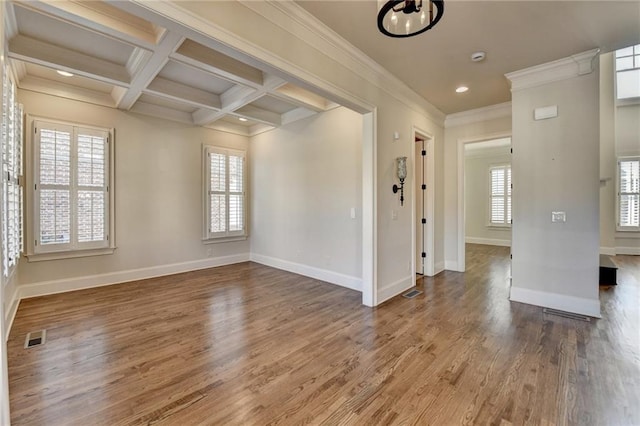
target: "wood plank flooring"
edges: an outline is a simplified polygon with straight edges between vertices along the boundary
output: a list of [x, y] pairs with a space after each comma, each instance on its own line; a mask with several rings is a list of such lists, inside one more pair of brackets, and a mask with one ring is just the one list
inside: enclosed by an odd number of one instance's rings
[[[362, 306], [359, 293], [253, 263], [248, 263], [100, 288], [25, 300], [21, 303], [8, 343], [11, 410], [13, 425], [286, 425], [307, 424], [346, 425], [404, 424], [435, 425], [640, 425], [640, 256], [617, 256], [619, 286], [601, 289], [603, 318], [590, 323], [543, 314], [541, 308], [508, 302], [508, 248], [467, 245], [467, 273], [443, 272], [418, 284], [425, 293], [413, 299], [398, 297], [373, 310]], [[26, 332], [47, 328], [47, 343], [30, 349], [23, 349]]]

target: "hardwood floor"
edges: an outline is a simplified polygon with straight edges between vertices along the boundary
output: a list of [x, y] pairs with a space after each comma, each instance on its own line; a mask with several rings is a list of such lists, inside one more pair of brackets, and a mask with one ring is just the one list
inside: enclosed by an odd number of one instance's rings
[[[414, 299], [397, 297], [374, 310], [361, 306], [360, 293], [252, 263], [248, 263], [22, 301], [8, 343], [11, 410], [13, 425], [272, 425], [313, 424], [554, 425], [640, 425], [640, 257], [618, 256], [619, 286], [601, 289], [603, 319], [585, 322], [543, 314], [541, 308], [509, 302], [507, 282], [509, 263], [508, 248], [468, 245], [466, 273], [444, 272], [419, 284], [425, 293]], [[26, 332], [47, 328], [47, 343], [30, 349], [23, 349]]]

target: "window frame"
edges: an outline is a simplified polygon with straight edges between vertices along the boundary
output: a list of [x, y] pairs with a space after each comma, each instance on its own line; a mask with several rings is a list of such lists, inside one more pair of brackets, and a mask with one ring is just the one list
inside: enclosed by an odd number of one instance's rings
[[[615, 98], [617, 106], [634, 105], [640, 103], [640, 95], [632, 97], [620, 98], [618, 94], [618, 76], [624, 73], [635, 72], [640, 74], [640, 44], [632, 45], [625, 48], [619, 49], [613, 52], [613, 63], [615, 79], [614, 83], [615, 93]], [[626, 68], [618, 71], [618, 60], [631, 57], [634, 64], [631, 68]], [[632, 51], [630, 55], [618, 56], [619, 52], [630, 47]]]
[[[512, 224], [512, 195], [511, 186], [507, 183], [506, 172], [505, 175], [505, 192], [502, 197], [504, 200], [504, 205], [505, 223], [495, 223], [492, 221], [493, 213], [493, 199], [494, 197], [492, 192], [493, 180], [493, 176], [492, 171], [498, 169], [511, 170], [511, 164], [507, 163], [501, 163], [499, 164], [491, 164], [488, 168], [488, 195], [487, 199], [488, 203], [487, 208], [487, 227], [492, 228], [511, 228]], [[511, 216], [510, 220], [506, 220]]]
[[626, 161], [637, 161], [640, 168], [640, 155], [636, 156], [622, 156], [617, 158], [616, 163], [616, 232], [640, 232], [640, 226], [622, 226], [620, 222], [621, 206], [621, 199], [622, 195], [631, 194], [629, 195], [638, 194], [640, 195], [640, 189], [636, 192], [627, 193], [623, 194], [621, 190], [621, 162]]
[[[26, 126], [28, 133], [26, 151], [26, 179], [27, 191], [26, 221], [30, 226], [30, 232], [25, 237], [26, 243], [26, 256], [29, 262], [112, 254], [116, 248], [115, 229], [115, 169], [114, 164], [115, 142], [115, 129], [93, 125], [35, 116], [27, 115]], [[96, 133], [103, 133], [107, 135], [106, 163], [106, 183], [105, 213], [108, 217], [105, 221], [105, 232], [106, 240], [79, 243], [75, 238], [77, 233], [78, 220], [76, 214], [77, 206], [71, 192], [71, 234], [69, 243], [54, 245], [47, 247], [36, 242], [40, 231], [39, 196], [36, 186], [39, 181], [39, 153], [37, 148], [39, 144], [39, 136], [36, 131], [37, 126], [43, 123], [72, 129], [72, 157], [70, 191], [80, 191], [83, 187], [75, 182], [77, 174], [77, 158], [74, 162], [74, 155], [73, 147], [77, 145], [77, 130], [80, 129]]]
[[[17, 102], [17, 87], [12, 71], [8, 65], [4, 64], [2, 71], [2, 103], [3, 107], [2, 126], [2, 177], [2, 241], [2, 273], [9, 283], [24, 250], [24, 239], [23, 214], [24, 210], [23, 187], [23, 120], [24, 116], [22, 105]], [[13, 233], [9, 231], [13, 228]]]
[[[247, 154], [246, 150], [242, 150], [206, 144], [203, 144], [202, 148], [203, 192], [203, 216], [202, 231], [203, 229], [202, 241], [206, 244], [246, 240], [248, 236], [248, 216], [247, 193], [248, 178], [247, 173]], [[211, 190], [210, 181], [211, 176], [210, 165], [210, 153], [221, 154], [225, 156], [226, 171], [225, 188], [224, 192], [226, 201], [226, 230], [223, 232], [212, 232], [210, 228], [210, 217], [211, 207], [210, 194]], [[243, 181], [242, 182], [242, 189], [243, 211], [242, 230], [238, 231], [229, 231], [229, 204], [228, 200], [230, 195], [238, 195], [238, 191], [229, 191], [229, 155], [242, 157], [243, 161], [242, 170]], [[223, 191], [215, 191], [221, 193]]]

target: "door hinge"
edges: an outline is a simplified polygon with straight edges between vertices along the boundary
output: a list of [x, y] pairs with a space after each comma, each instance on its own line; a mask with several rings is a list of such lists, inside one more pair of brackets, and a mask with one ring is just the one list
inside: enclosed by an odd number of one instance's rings
[[426, 224], [427, 222], [426, 218], [422, 218], [421, 222], [422, 224]]
[[421, 153], [422, 156], [426, 156], [427, 154], [426, 150], [422, 150]]
[[35, 246], [39, 245], [38, 244], [38, 240], [35, 240]]
[[426, 190], [426, 184], [422, 184], [421, 188], [422, 190]]
[[426, 258], [426, 252], [422, 252], [421, 255], [422, 258]]
[[511, 147], [510, 151], [511, 155], [513, 153], [513, 149]]

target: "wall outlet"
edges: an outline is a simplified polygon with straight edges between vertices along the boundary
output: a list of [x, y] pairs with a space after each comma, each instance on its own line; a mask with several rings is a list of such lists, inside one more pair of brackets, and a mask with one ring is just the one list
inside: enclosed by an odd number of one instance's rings
[[555, 223], [562, 223], [566, 222], [566, 212], [559, 211], [557, 212], [552, 212], [552, 222]]

